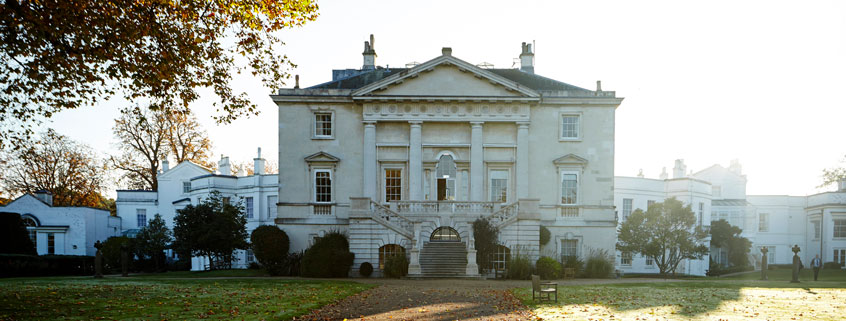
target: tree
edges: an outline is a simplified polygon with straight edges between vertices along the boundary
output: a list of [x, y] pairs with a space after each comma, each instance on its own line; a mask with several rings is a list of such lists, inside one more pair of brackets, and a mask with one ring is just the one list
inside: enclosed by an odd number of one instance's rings
[[488, 219], [480, 218], [474, 221], [472, 225], [473, 229], [474, 242], [474, 246], [476, 250], [476, 259], [480, 270], [491, 268], [491, 262], [492, 256], [497, 252], [499, 230], [496, 227], [492, 225]]
[[207, 134], [201, 127], [194, 116], [187, 112], [182, 114], [162, 111], [155, 111], [145, 107], [122, 108], [120, 117], [115, 120], [113, 131], [121, 152], [120, 156], [111, 156], [109, 160], [112, 167], [119, 170], [123, 173], [120, 180], [130, 188], [157, 190], [157, 174], [159, 170], [159, 161], [166, 158], [169, 152], [175, 156], [177, 164], [183, 161], [189, 160], [204, 166], [210, 166], [211, 143]]
[[172, 234], [160, 214], [155, 214], [154, 218], [149, 221], [147, 225], [140, 229], [136, 237], [136, 243], [137, 249], [140, 254], [150, 258], [154, 261], [155, 270], [160, 272], [163, 265], [164, 252], [172, 240]]
[[708, 247], [702, 244], [708, 233], [700, 227], [695, 226], [696, 218], [689, 205], [686, 206], [674, 198], [669, 198], [663, 203], [654, 204], [645, 212], [639, 209], [632, 213], [626, 221], [622, 223], [618, 231], [618, 241], [616, 245], [617, 250], [624, 252], [637, 253], [650, 258], [657, 264], [660, 274], [674, 273], [679, 263], [684, 259], [699, 259], [708, 253]]
[[199, 97], [198, 88], [210, 88], [218, 99], [214, 106], [220, 114], [214, 117], [218, 122], [227, 123], [243, 115], [257, 114], [257, 107], [248, 100], [245, 93], [235, 93], [229, 84], [235, 74], [247, 71], [260, 78], [267, 87], [280, 88], [290, 76], [286, 70], [294, 65], [278, 49], [284, 44], [276, 34], [280, 30], [299, 26], [317, 18], [318, 5], [311, 0], [252, 1], [182, 1], [128, 0], [100, 1], [96, 0], [60, 1], [7, 0], [0, 4], [0, 67], [0, 122], [18, 130], [0, 132], [0, 145], [11, 140], [16, 146], [19, 138], [29, 136], [33, 124], [62, 110], [88, 106], [118, 94], [132, 102], [149, 101], [153, 109], [186, 111], [188, 105]]
[[268, 273], [272, 275], [281, 275], [283, 272], [283, 268], [285, 261], [288, 256], [289, 245], [289, 239], [286, 233], [274, 225], [262, 225], [255, 229], [251, 234], [250, 238], [252, 245], [252, 249], [255, 257]]
[[[846, 166], [841, 166], [839, 167], [834, 167], [826, 169], [823, 169], [823, 173], [822, 176], [823, 180], [822, 184], [817, 187], [822, 188], [833, 184], [837, 184], [841, 180], [846, 178]], [[840, 161], [840, 163], [846, 165], [846, 156], [844, 159]]]
[[[230, 161], [232, 173], [236, 174], [242, 170], [246, 176], [250, 176], [254, 175], [254, 163], [250, 162], [244, 162]], [[275, 161], [271, 160], [265, 162], [264, 170], [264, 174], [278, 174], [278, 166]]]
[[5, 180], [5, 187], [11, 195], [17, 195], [34, 192], [43, 189], [50, 191], [53, 195], [53, 206], [85, 206], [101, 208], [108, 208], [107, 200], [101, 194], [107, 179], [105, 163], [87, 146], [76, 142], [67, 137], [52, 130], [48, 130], [40, 135], [40, 139], [27, 144], [30, 145], [10, 152], [4, 172]]
[[189, 205], [179, 210], [174, 218], [174, 227], [173, 231], [174, 239], [173, 248], [181, 255], [205, 256], [209, 257], [212, 263], [210, 269], [216, 269], [231, 266], [233, 250], [242, 249], [248, 249], [246, 226], [246, 219], [241, 204], [233, 204], [226, 202], [219, 192], [212, 192], [209, 198], [202, 200], [197, 206]]
[[728, 252], [728, 259], [732, 266], [745, 267], [749, 265], [747, 256], [750, 250], [752, 243], [746, 238], [741, 236], [742, 230], [738, 227], [731, 225], [726, 220], [722, 219], [717, 221], [712, 221], [710, 230], [711, 238], [710, 246], [718, 248], [725, 248]]
[[35, 247], [30, 238], [20, 214], [16, 213], [0, 212], [0, 253], [7, 254], [14, 254], [37, 255]]

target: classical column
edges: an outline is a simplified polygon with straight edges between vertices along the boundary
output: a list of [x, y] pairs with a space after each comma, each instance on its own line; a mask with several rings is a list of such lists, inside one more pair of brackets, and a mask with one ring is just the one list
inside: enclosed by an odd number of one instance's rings
[[364, 133], [363, 156], [363, 195], [377, 201], [377, 195], [378, 195], [376, 186], [377, 174], [376, 149], [376, 129], [375, 122], [364, 122]]
[[422, 189], [422, 136], [421, 121], [410, 121], [409, 156], [409, 168], [408, 172], [409, 184], [409, 200], [423, 200]]
[[484, 201], [483, 188], [484, 184], [483, 139], [483, 122], [471, 122], [471, 137], [470, 160], [470, 201]]
[[529, 196], [529, 166], [528, 162], [529, 156], [528, 146], [529, 142], [528, 135], [529, 122], [517, 122], [517, 157], [516, 172], [517, 194], [517, 199], [526, 198]]

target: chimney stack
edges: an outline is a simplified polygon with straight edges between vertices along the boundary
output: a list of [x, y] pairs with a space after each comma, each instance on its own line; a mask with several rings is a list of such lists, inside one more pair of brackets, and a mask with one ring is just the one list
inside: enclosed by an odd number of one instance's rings
[[732, 159], [730, 163], [729, 170], [734, 173], [738, 175], [742, 175], [742, 167], [738, 159]]
[[52, 193], [46, 189], [42, 189], [35, 192], [35, 197], [48, 205], [52, 207], [53, 206]]
[[254, 160], [254, 175], [264, 175], [265, 173], [265, 161], [266, 160], [261, 157], [261, 148], [259, 147], [257, 151], [257, 156]]
[[668, 174], [666, 168], [667, 167], [662, 167], [662, 171], [659, 177], [660, 177], [660, 179], [664, 180], [668, 179]]
[[687, 175], [685, 175], [686, 171], [686, 166], [684, 163], [683, 159], [676, 159], [675, 162], [673, 177], [674, 179], [677, 178], [683, 178]]
[[375, 39], [373, 34], [370, 34], [370, 41], [365, 41], [364, 45], [363, 60], [363, 65], [362, 70], [371, 70], [375, 69], [375, 59], [377, 55], [375, 51]]
[[169, 169], [169, 163], [167, 159], [165, 157], [161, 162], [162, 173], [167, 172]]
[[838, 192], [846, 192], [846, 177], [843, 177], [838, 180]]
[[221, 158], [218, 164], [218, 169], [220, 173], [220, 175], [232, 175], [231, 172], [231, 168], [229, 160], [229, 158], [225, 156], [221, 155]]
[[534, 54], [532, 50], [532, 45], [524, 42], [522, 44], [522, 51], [519, 57], [521, 64], [520, 70], [530, 74], [534, 74]]

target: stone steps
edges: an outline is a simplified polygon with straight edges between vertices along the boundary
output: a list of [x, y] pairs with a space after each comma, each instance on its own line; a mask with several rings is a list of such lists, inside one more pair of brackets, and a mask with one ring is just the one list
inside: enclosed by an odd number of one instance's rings
[[425, 242], [420, 253], [420, 264], [423, 278], [462, 278], [466, 276], [467, 256], [467, 252], [465, 243], [459, 242]]

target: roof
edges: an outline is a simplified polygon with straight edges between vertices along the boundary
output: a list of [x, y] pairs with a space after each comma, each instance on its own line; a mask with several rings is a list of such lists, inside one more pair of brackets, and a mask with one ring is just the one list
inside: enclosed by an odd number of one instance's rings
[[364, 72], [348, 77], [335, 80], [306, 88], [309, 89], [357, 89], [376, 82], [392, 75], [408, 71], [408, 68], [379, 68], [373, 70]]
[[712, 206], [751, 206], [752, 204], [748, 202], [744, 199], [723, 199], [721, 200], [712, 200]]
[[522, 71], [518, 69], [486, 69], [489, 71], [537, 91], [583, 91], [586, 93], [593, 93], [593, 91], [568, 84], [552, 79], [535, 74]]

